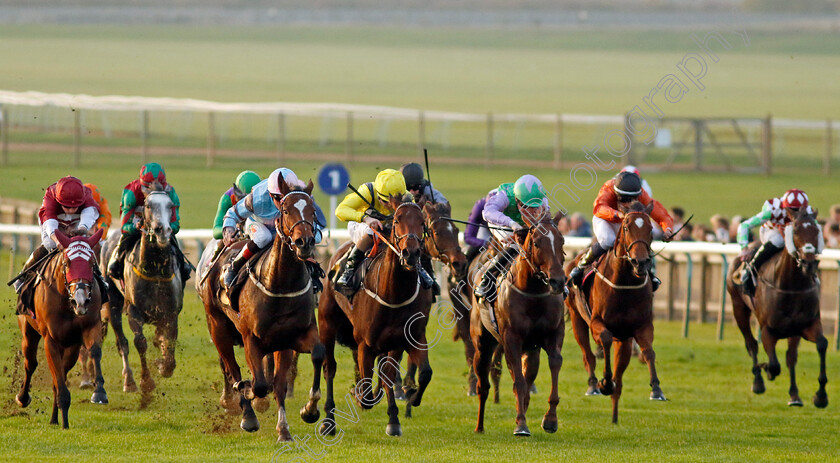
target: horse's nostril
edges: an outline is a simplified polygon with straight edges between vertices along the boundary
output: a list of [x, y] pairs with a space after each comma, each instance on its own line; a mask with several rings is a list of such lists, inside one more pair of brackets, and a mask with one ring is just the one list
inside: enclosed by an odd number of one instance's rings
[[294, 241], [295, 246], [299, 247], [303, 247], [305, 243], [304, 239], [300, 238], [299, 238]]

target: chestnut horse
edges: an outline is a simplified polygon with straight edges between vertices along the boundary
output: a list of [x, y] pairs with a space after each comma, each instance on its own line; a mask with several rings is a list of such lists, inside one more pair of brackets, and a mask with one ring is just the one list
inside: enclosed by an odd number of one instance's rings
[[[497, 285], [498, 291], [494, 301], [479, 300], [476, 296], [472, 296], [471, 326], [470, 333], [475, 349], [473, 364], [478, 379], [479, 407], [475, 432], [483, 432], [485, 407], [489, 392], [489, 375], [492, 353], [500, 342], [504, 347], [504, 354], [513, 380], [517, 414], [514, 436], [530, 436], [525, 416], [530, 402], [530, 391], [538, 372], [540, 349], [545, 350], [548, 357], [551, 379], [551, 389], [548, 401], [550, 406], [542, 421], [542, 428], [551, 434], [558, 429], [556, 409], [558, 402], [558, 377], [562, 362], [561, 350], [565, 332], [563, 301], [565, 275], [563, 271], [564, 253], [563, 249], [564, 239], [556, 226], [562, 214], [558, 214], [553, 221], [546, 216], [533, 221], [524, 216], [528, 228], [516, 233], [517, 239], [524, 238], [519, 254], [512, 263], [508, 275]], [[475, 272], [473, 286], [479, 285], [482, 277], [481, 272]]]
[[[816, 221], [816, 212], [812, 215], [802, 210], [795, 214], [788, 212], [792, 223], [785, 228], [785, 250], [771, 257], [763, 267], [756, 270], [756, 289], [754, 299], [744, 295], [740, 284], [741, 262], [733, 266], [727, 278], [727, 288], [732, 300], [734, 316], [745, 340], [746, 349], [752, 359], [754, 379], [752, 391], [757, 394], [763, 393], [765, 388], [760, 369], [766, 368], [768, 379], [772, 380], [781, 373], [781, 367], [776, 355], [775, 346], [779, 339], [788, 339], [786, 362], [790, 373], [789, 406], [802, 406], [795, 377], [799, 341], [803, 338], [816, 344], [820, 360], [819, 387], [813, 399], [814, 405], [820, 409], [829, 405], [825, 387], [827, 381], [825, 357], [828, 343], [823, 334], [820, 315], [820, 285], [817, 273], [819, 262], [817, 258], [824, 245], [821, 228]], [[757, 319], [761, 333], [761, 340], [770, 363], [761, 365], [757, 362], [758, 344], [751, 331], [750, 320], [752, 313]]]
[[[634, 338], [639, 346], [648, 366], [652, 391], [650, 395], [650, 400], [666, 400], [660, 388], [655, 366], [655, 355], [652, 345], [654, 335], [653, 320], [653, 290], [649, 275], [653, 257], [650, 246], [652, 241], [652, 228], [649, 215], [653, 206], [644, 206], [635, 200], [624, 213], [612, 250], [606, 253], [594, 266], [595, 277], [585, 279], [583, 292], [575, 286], [566, 301], [571, 318], [575, 337], [583, 353], [584, 365], [589, 375], [587, 395], [611, 395], [613, 408], [612, 423], [618, 423], [618, 407], [623, 385], [623, 376], [632, 355], [632, 346]], [[590, 346], [590, 330], [596, 343], [604, 348], [604, 377], [599, 383], [595, 375], [596, 360]], [[613, 342], [617, 343], [614, 371], [611, 371], [610, 350]], [[577, 263], [579, 256], [566, 267], [570, 272]]]
[[[311, 193], [313, 186], [311, 180], [304, 190], [292, 189], [280, 178], [277, 183], [283, 197], [279, 207], [281, 214], [275, 221], [276, 234], [271, 249], [251, 258], [239, 273], [239, 280], [244, 280], [240, 289], [232, 291], [233, 301], [222, 287], [223, 264], [239, 253], [241, 246], [232, 246], [221, 255], [203, 278], [197, 290], [205, 306], [209, 332], [220, 356], [225, 382], [221, 403], [227, 409], [237, 409], [231, 388], [239, 393], [238, 405], [244, 414], [239, 427], [248, 432], [258, 431], [260, 425], [250, 402], [256, 398], [265, 398], [269, 391], [264, 358], [273, 352], [275, 367], [272, 382], [278, 409], [277, 433], [279, 441], [292, 441], [285, 406], [287, 373], [294, 355], [293, 351], [310, 353], [315, 373], [308, 403], [299, 412], [306, 423], [314, 423], [320, 417], [317, 405], [320, 398], [320, 373], [325, 350], [320, 341], [314, 312], [315, 302], [310, 274], [305, 261], [312, 257], [315, 247], [315, 208]], [[243, 345], [248, 366], [252, 374], [252, 381], [244, 380], [234, 354], [234, 345]]]
[[64, 253], [52, 255], [43, 267], [35, 289], [34, 300], [35, 319], [28, 315], [18, 315], [18, 323], [22, 333], [21, 348], [24, 356], [25, 378], [15, 401], [22, 407], [26, 407], [31, 403], [30, 389], [32, 376], [37, 366], [37, 349], [41, 337], [45, 337], [45, 352], [53, 380], [54, 401], [50, 424], [58, 425], [58, 411], [61, 410], [63, 428], [69, 428], [68, 415], [71, 399], [67, 383], [67, 375], [77, 361], [81, 345], [87, 347], [94, 362], [95, 374], [95, 389], [91, 399], [91, 403], [108, 404], [100, 363], [102, 334], [100, 317], [101, 297], [99, 285], [94, 278], [93, 269], [96, 264], [96, 254], [92, 247], [97, 245], [102, 234], [101, 228], [92, 237], [80, 236], [68, 237], [59, 229], [55, 233]]
[[[420, 260], [424, 242], [424, 218], [421, 206], [394, 195], [388, 199], [394, 213], [389, 241], [378, 245], [386, 248], [371, 259], [361, 290], [353, 296], [352, 301], [334, 289], [330, 279], [320, 297], [318, 314], [321, 339], [326, 349], [326, 361], [324, 372], [327, 385], [326, 418], [320, 431], [325, 435], [335, 433], [335, 426], [330, 425], [334, 417], [335, 404], [333, 382], [336, 374], [335, 341], [356, 351], [360, 381], [356, 384], [357, 398], [365, 409], [371, 409], [378, 401], [372, 394], [373, 375], [376, 356], [393, 352], [407, 352], [412, 362], [419, 367], [419, 386], [406, 399], [414, 406], [419, 406], [424, 392], [431, 379], [432, 371], [428, 361], [425, 330], [432, 302], [432, 291], [421, 287], [416, 268]], [[380, 374], [389, 387], [384, 388], [387, 393], [389, 422], [385, 432], [391, 436], [402, 436], [393, 387], [396, 381], [397, 369], [392, 362], [387, 369], [382, 367], [390, 361], [380, 363]], [[334, 267], [351, 243], [345, 243], [330, 260], [330, 268]]]
[[[173, 204], [168, 194], [162, 191], [151, 191], [146, 197], [139, 226], [141, 237], [125, 258], [125, 268], [122, 288], [109, 277], [110, 319], [123, 363], [124, 391], [133, 392], [137, 389], [128, 359], [128, 343], [122, 325], [122, 314], [127, 313], [130, 328], [134, 334], [134, 344], [141, 360], [141, 376], [140, 387], [143, 392], [150, 392], [156, 387], [146, 361], [147, 343], [143, 330], [143, 323], [150, 323], [156, 326], [154, 345], [160, 347], [161, 357], [155, 361], [162, 377], [171, 377], [176, 366], [175, 349], [178, 332], [178, 318], [183, 306], [183, 286], [177, 260], [171, 249], [170, 241], [175, 239], [170, 226]], [[109, 238], [102, 250], [103, 275], [109, 275], [106, 268], [108, 260], [119, 239], [119, 233], [113, 233]]]

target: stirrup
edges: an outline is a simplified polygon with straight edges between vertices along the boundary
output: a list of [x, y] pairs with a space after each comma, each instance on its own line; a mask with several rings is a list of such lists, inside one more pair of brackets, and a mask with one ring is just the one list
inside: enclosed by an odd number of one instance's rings
[[569, 275], [569, 281], [574, 285], [579, 287], [582, 283], [584, 268], [579, 266], [575, 266], [572, 270]]

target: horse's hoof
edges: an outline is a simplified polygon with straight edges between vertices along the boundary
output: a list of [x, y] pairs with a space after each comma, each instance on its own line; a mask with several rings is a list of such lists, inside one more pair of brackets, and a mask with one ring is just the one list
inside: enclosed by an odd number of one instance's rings
[[467, 392], [467, 396], [469, 397], [473, 397], [477, 395], [476, 391], [474, 390], [468, 390]]
[[667, 399], [661, 391], [657, 391], [659, 392], [651, 392], [649, 399], [653, 401], [667, 401]]
[[514, 436], [524, 437], [528, 437], [532, 435], [531, 434], [527, 426], [528, 425], [523, 424], [522, 425], [518, 425], [513, 432]]
[[484, 433], [484, 429], [482, 428], [476, 428], [474, 431], [474, 433], [478, 434], [482, 434]]
[[529, 391], [531, 395], [534, 395], [538, 393], [538, 392], [537, 388], [535, 384], [532, 384]]
[[826, 408], [828, 404], [828, 398], [826, 392], [817, 392], [813, 398], [813, 404], [818, 408]]
[[22, 408], [26, 408], [31, 402], [31, 395], [28, 393], [25, 394], [16, 396], [16, 401], [18, 405]]
[[293, 439], [288, 429], [289, 428], [284, 428], [278, 431], [278, 437], [277, 441], [278, 443], [283, 442], [289, 442], [293, 441]]
[[123, 391], [127, 393], [133, 393], [138, 391], [138, 387], [134, 381], [132, 381], [132, 382], [124, 384]]
[[336, 426], [330, 423], [331, 420], [325, 420], [321, 425], [318, 432], [322, 436], [327, 436], [327, 435], [331, 436], [335, 435], [336, 431]]
[[398, 437], [402, 436], [401, 426], [398, 424], [388, 424], [386, 427], [386, 435], [394, 437]]
[[155, 381], [151, 378], [145, 379], [146, 378], [142, 379], [141, 378], [140, 387], [142, 391], [142, 392], [147, 393], [152, 392], [156, 387]]
[[107, 396], [107, 395], [104, 391], [102, 392], [94, 392], [91, 397], [90, 401], [94, 404], [108, 404], [109, 402]]
[[301, 408], [300, 413], [301, 419], [306, 423], [311, 424], [317, 422], [320, 417], [320, 410], [316, 407], [311, 411], [312, 412], [308, 411], [306, 406]]
[[91, 380], [85, 379], [80, 382], [80, 389], [92, 389], [94, 388], [94, 384]]
[[260, 413], [264, 413], [270, 408], [270, 402], [267, 398], [263, 397], [261, 398], [257, 398], [253, 400], [252, 404], [255, 410]]
[[590, 386], [587, 390], [585, 394], [585, 396], [600, 396], [602, 395], [598, 388], [594, 386]]
[[756, 394], [763, 394], [765, 391], [765, 386], [762, 381], [762, 383], [754, 383], [752, 387], [752, 392]]
[[601, 394], [606, 395], [612, 395], [612, 394], [614, 390], [614, 384], [612, 381], [600, 380], [598, 388]]
[[256, 416], [252, 416], [250, 417], [244, 417], [240, 424], [240, 428], [247, 432], [254, 432], [258, 431], [260, 426]]
[[405, 401], [407, 398], [406, 393], [401, 389], [403, 388], [394, 388], [394, 392], [395, 400]]
[[550, 420], [546, 417], [544, 417], [541, 425], [544, 431], [548, 433], [555, 433], [558, 429], [558, 422], [556, 418]]
[[792, 399], [788, 402], [788, 406], [793, 407], [802, 407], [803, 405], [803, 403], [801, 399], [797, 398], [793, 399]]

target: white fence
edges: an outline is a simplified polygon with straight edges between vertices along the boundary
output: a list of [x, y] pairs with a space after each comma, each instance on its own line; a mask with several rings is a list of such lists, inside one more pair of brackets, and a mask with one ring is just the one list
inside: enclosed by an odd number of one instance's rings
[[[722, 339], [726, 320], [732, 316], [724, 284], [729, 262], [740, 253], [739, 245], [699, 242], [676, 242], [666, 243], [657, 241], [652, 244], [653, 251], [659, 252], [658, 274], [664, 282], [655, 301], [655, 308], [660, 316], [670, 320], [681, 319], [683, 324], [683, 336], [688, 337], [691, 320], [701, 323], [714, 321], [717, 325], [717, 338]], [[840, 276], [840, 249], [827, 249], [821, 255], [820, 265], [822, 284], [821, 301], [822, 319], [826, 329], [832, 323], [836, 350], [840, 350]], [[34, 225], [0, 224], [0, 244], [3, 236], [12, 236], [9, 274], [10, 278], [16, 274], [15, 254], [26, 248], [33, 248], [40, 238], [40, 228]], [[184, 229], [179, 232], [178, 237], [186, 249], [196, 248], [197, 257], [212, 237], [212, 229]], [[323, 245], [333, 250], [339, 242], [350, 238], [346, 229], [327, 230]], [[565, 239], [566, 258], [571, 258], [573, 252], [581, 250], [590, 245], [591, 239], [569, 237]], [[18, 237], [27, 237], [27, 246], [22, 246]], [[694, 275], [696, 269], [699, 275]]]

